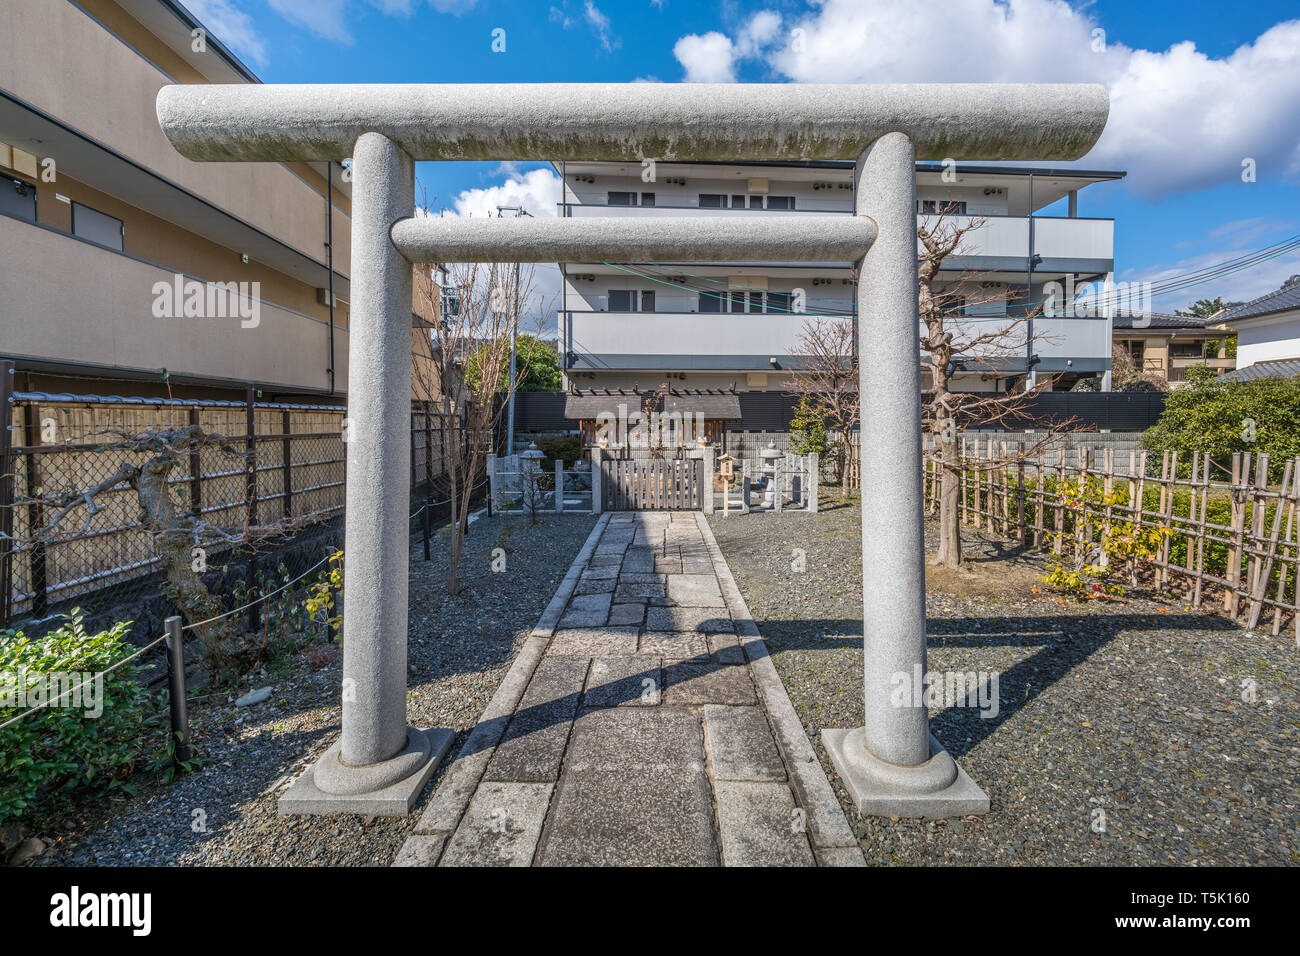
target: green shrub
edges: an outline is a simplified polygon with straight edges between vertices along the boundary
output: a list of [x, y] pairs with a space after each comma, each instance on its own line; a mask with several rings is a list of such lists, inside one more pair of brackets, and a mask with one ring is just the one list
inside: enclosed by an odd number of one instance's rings
[[828, 451], [827, 430], [827, 409], [818, 401], [806, 393], [799, 397], [791, 422], [791, 451], [798, 456], [813, 453], [823, 455]]
[[[59, 702], [27, 715], [0, 730], [0, 821], [23, 815], [37, 803], [83, 786], [109, 789], [129, 786], [127, 780], [137, 763], [161, 750], [161, 740], [152, 732], [151, 707], [145, 688], [135, 679], [137, 664], [132, 660]], [[131, 622], [121, 622], [102, 632], [90, 634], [83, 627], [80, 609], [73, 609], [68, 624], [38, 638], [28, 638], [22, 631], [0, 630], [0, 725], [28, 710], [34, 702], [56, 696], [129, 656], [136, 650], [125, 638]], [[70, 707], [68, 701], [78, 701], [80, 706]]]
[[[1287, 459], [1300, 454], [1300, 377], [1290, 379], [1266, 378], [1240, 382], [1221, 382], [1210, 369], [1192, 367], [1186, 372], [1190, 386], [1170, 391], [1160, 420], [1143, 434], [1142, 446], [1153, 451], [1177, 450], [1180, 454], [1180, 476], [1189, 474], [1193, 451], [1208, 452], [1219, 469], [1228, 469], [1234, 452], [1270, 453], [1270, 481], [1280, 480]], [[1159, 468], [1158, 460], [1148, 466]], [[1212, 476], [1221, 481], [1222, 472]]]
[[555, 460], [563, 459], [565, 468], [572, 468], [575, 463], [582, 455], [582, 439], [580, 435], [541, 437], [536, 440], [537, 447], [545, 456], [542, 466], [543, 471], [553, 472]]

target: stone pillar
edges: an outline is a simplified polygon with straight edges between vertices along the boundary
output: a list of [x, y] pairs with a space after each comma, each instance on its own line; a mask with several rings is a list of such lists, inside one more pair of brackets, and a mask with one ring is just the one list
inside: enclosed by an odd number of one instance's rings
[[858, 161], [855, 176], [856, 214], [874, 219], [878, 236], [861, 263], [857, 295], [859, 355], [873, 355], [873, 361], [859, 363], [865, 725], [858, 730], [823, 730], [823, 742], [861, 813], [937, 817], [988, 811], [988, 800], [930, 735], [922, 682], [926, 664], [925, 576], [921, 456], [921, 401], [914, 149], [910, 138], [900, 133], [887, 133], [870, 146]]
[[819, 492], [820, 468], [819, 453], [808, 453], [806, 458], [807, 510], [814, 513], [818, 512], [819, 504]]
[[555, 463], [555, 513], [561, 513], [564, 511], [563, 488], [563, 459], [558, 459]]
[[592, 498], [592, 514], [602, 514], [602, 501], [601, 488], [602, 482], [601, 463], [603, 459], [603, 450], [597, 445], [591, 449], [591, 476]]
[[280, 799], [280, 813], [405, 815], [455, 735], [449, 730], [422, 731], [406, 726], [411, 379], [410, 336], [413, 267], [394, 249], [388, 234], [393, 223], [414, 214], [414, 163], [398, 145], [379, 134], [367, 133], [358, 138], [353, 156], [352, 305], [350, 316], [345, 558], [346, 562], [341, 739]]
[[715, 448], [711, 445], [703, 447], [701, 454], [702, 462], [703, 486], [701, 499], [703, 513], [711, 515], [714, 511], [714, 493], [713, 488], [715, 453]]

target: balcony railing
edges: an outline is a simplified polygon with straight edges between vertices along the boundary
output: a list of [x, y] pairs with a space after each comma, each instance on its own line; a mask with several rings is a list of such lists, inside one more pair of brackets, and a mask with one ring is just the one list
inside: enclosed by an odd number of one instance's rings
[[[1114, 220], [1110, 218], [1090, 218], [1033, 216], [1035, 253], [1044, 259], [1081, 259], [1112, 260], [1114, 252], [1113, 241]], [[851, 203], [843, 201], [807, 201], [800, 199], [801, 208], [793, 210], [770, 210], [702, 208], [697, 205], [613, 206], [603, 203], [560, 203], [561, 215], [577, 217], [672, 217], [686, 215], [728, 216], [765, 215], [809, 216], [851, 213]], [[1030, 218], [1025, 216], [986, 215], [982, 216], [947, 216], [945, 220], [958, 224], [968, 223], [973, 219], [984, 219], [983, 225], [971, 233], [966, 255], [1024, 259], [1028, 257]]]

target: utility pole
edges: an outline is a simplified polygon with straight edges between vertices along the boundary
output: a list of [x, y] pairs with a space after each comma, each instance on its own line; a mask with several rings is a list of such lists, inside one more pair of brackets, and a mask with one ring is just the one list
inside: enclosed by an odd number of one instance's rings
[[[519, 297], [520, 263], [515, 261], [513, 271], [513, 310], [511, 326], [511, 346], [508, 376], [507, 442], [506, 447], [507, 456], [513, 455], [515, 427], [515, 402], [517, 343], [517, 329], [519, 318]], [[502, 217], [504, 211], [514, 211], [516, 218], [525, 216], [532, 217], [520, 206], [505, 206], [497, 205], [498, 218]]]

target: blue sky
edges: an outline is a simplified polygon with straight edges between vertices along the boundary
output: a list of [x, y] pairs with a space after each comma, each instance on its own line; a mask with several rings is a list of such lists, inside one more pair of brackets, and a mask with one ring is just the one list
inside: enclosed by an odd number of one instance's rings
[[[586, 81], [911, 82], [1008, 81], [1103, 82], [1111, 89], [1112, 111], [1106, 134], [1081, 167], [1128, 170], [1126, 181], [1091, 186], [1080, 195], [1080, 214], [1116, 219], [1116, 278], [1154, 279], [1199, 268], [1300, 234], [1300, 12], [1296, 1], [1225, 4], [1160, 1], [1069, 3], [1059, 0], [775, 0], [759, 3], [656, 0], [188, 0], [187, 5], [266, 82], [507, 82]], [[482, 164], [420, 164], [419, 176], [430, 203], [467, 215], [522, 201], [536, 215], [552, 213], [558, 190], [545, 166]], [[1269, 292], [1300, 267], [1295, 253], [1206, 286], [1155, 301], [1157, 311], [1170, 311], [1204, 295], [1244, 300]], [[1241, 163], [1253, 160], [1257, 179], [1243, 183]], [[504, 52], [493, 52], [494, 31], [504, 31]]]

